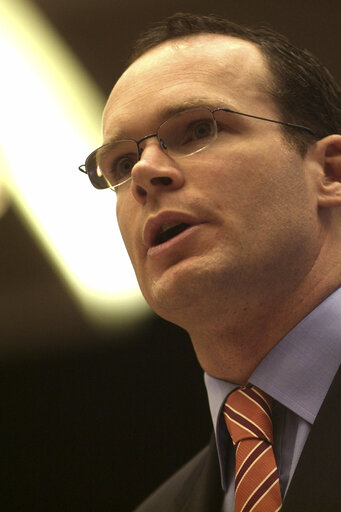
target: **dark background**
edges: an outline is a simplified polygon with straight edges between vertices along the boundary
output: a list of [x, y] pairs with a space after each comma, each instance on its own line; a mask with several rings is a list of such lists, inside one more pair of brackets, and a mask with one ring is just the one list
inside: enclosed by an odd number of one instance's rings
[[[0, 395], [2, 412], [0, 437], [4, 473], [1, 477], [0, 511], [129, 511], [148, 493], [208, 441], [211, 427], [202, 375], [185, 332], [154, 316], [138, 321], [135, 328], [121, 332], [113, 328], [103, 336], [95, 332], [12, 207], [0, 219], [0, 337], [1, 376]], [[119, 75], [131, 41], [149, 23], [180, 10], [205, 13], [214, 12], [246, 24], [267, 23], [284, 33], [296, 44], [311, 49], [331, 70], [340, 82], [340, 0], [310, 1], [231, 0], [203, 2], [185, 0], [172, 2], [119, 0], [34, 0], [106, 95]]]

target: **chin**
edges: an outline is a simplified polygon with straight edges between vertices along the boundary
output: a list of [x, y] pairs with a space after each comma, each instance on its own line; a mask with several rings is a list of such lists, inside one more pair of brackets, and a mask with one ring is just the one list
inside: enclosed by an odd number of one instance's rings
[[169, 269], [160, 276], [145, 284], [140, 282], [142, 292], [149, 306], [160, 316], [165, 319], [183, 327], [182, 318], [192, 316], [191, 312], [196, 315], [198, 310], [202, 310], [202, 302], [207, 305], [208, 301], [220, 300], [221, 291], [226, 292], [226, 286], [221, 286], [222, 282], [222, 273], [211, 267], [201, 257], [198, 265], [198, 261], [184, 264], [177, 265]]

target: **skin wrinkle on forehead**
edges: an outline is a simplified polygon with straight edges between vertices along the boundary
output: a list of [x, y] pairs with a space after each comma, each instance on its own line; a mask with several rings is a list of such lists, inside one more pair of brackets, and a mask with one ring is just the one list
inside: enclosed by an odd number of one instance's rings
[[[109, 107], [117, 102], [121, 108], [129, 107], [130, 103], [136, 101], [141, 101], [141, 99], [150, 99], [150, 89], [153, 85], [146, 70], [135, 69], [132, 67], [127, 70], [128, 72], [124, 74], [114, 87], [107, 104], [104, 115], [104, 121]], [[239, 61], [232, 66], [227, 66], [223, 62], [220, 68], [213, 64], [208, 66], [204, 62], [205, 68], [200, 69], [202, 64], [200, 57], [193, 62], [193, 66], [197, 74], [195, 85], [203, 84], [205, 87], [210, 76], [215, 75], [223, 84], [226, 80], [226, 86], [232, 80], [235, 82], [240, 81], [242, 85], [247, 76], [240, 75], [240, 70]], [[187, 84], [193, 88], [193, 81], [192, 70], [184, 66], [175, 76], [171, 69], [159, 65], [157, 70], [153, 64], [153, 61], [146, 61], [153, 74], [156, 70], [165, 84], [162, 88], [158, 88], [157, 93], [164, 96], [168, 93], [168, 89], [174, 86], [178, 86]], [[251, 75], [254, 81], [255, 88], [257, 88], [258, 83], [264, 87], [264, 78], [256, 75], [251, 69], [248, 75]], [[137, 84], [137, 87], [131, 87], [131, 84]], [[177, 61], [179, 60], [179, 56], [177, 56]]]
[[[129, 130], [120, 127], [130, 123], [131, 118], [138, 115], [140, 110], [142, 116], [147, 105], [151, 105], [148, 114], [156, 116], [150, 131], [154, 131], [162, 121], [166, 119], [167, 111], [170, 116], [177, 109], [181, 110], [178, 105], [167, 105], [167, 99], [177, 87], [183, 87], [188, 82], [189, 96], [179, 101], [179, 105], [184, 102], [184, 109], [191, 108], [193, 81], [192, 69], [188, 68], [185, 63], [181, 66], [181, 51], [188, 52], [194, 51], [203, 46], [207, 51], [207, 39], [203, 42], [201, 36], [193, 36], [183, 43], [171, 41], [160, 45], [144, 54], [125, 71], [114, 87], [109, 97], [103, 116], [103, 134], [105, 142], [122, 137], [133, 137]], [[202, 58], [196, 54], [193, 60], [193, 67], [197, 72], [196, 89], [196, 98], [199, 98], [200, 88], [205, 93], [210, 75], [215, 74], [224, 84], [226, 80], [226, 97], [220, 101], [212, 96], [209, 102], [213, 107], [220, 106], [226, 106], [234, 110], [242, 111], [244, 83], [247, 76], [252, 76], [253, 82], [253, 90], [248, 90], [248, 94], [254, 94], [256, 100], [263, 94], [265, 103], [270, 101], [275, 106], [268, 92], [268, 83], [272, 81], [271, 75], [264, 57], [259, 49], [252, 43], [247, 43], [243, 51], [244, 57], [243, 66], [247, 65], [248, 70], [247, 74], [240, 74], [240, 55], [233, 56], [233, 49], [240, 50], [240, 42], [244, 46], [245, 41], [226, 36], [211, 35], [224, 42], [236, 41], [231, 50], [231, 45], [225, 50], [217, 52], [214, 47], [210, 50], [212, 54], [212, 64], [208, 66], [204, 59], [201, 70]], [[155, 93], [155, 80], [152, 84], [149, 77], [148, 68], [155, 74], [155, 70], [160, 75], [160, 79], [166, 84]], [[230, 82], [236, 84], [240, 83], [240, 95], [231, 98], [229, 87]], [[264, 78], [264, 68], [260, 70], [258, 66], [254, 63], [256, 55], [260, 55], [266, 70], [266, 75]], [[169, 64], [173, 59], [180, 69], [175, 77]], [[227, 68], [224, 57], [226, 50], [233, 61]], [[163, 52], [165, 65], [158, 60], [160, 51]], [[264, 111], [250, 112], [256, 115], [264, 115]], [[279, 120], [279, 112], [276, 107], [275, 114]], [[131, 86], [136, 83], [137, 88]], [[252, 47], [252, 52], [247, 51]]]
[[[197, 105], [204, 106], [204, 102], [201, 98], [205, 98], [205, 94], [200, 94], [200, 102], [194, 99], [192, 95], [193, 83], [193, 78], [188, 70], [184, 70], [174, 84], [174, 75], [170, 72], [166, 73], [162, 73], [162, 79], [169, 74], [169, 80], [166, 85], [157, 87], [157, 99], [155, 93], [151, 94], [150, 88], [151, 84], [149, 80], [148, 76], [136, 74], [127, 77], [125, 82], [128, 80], [128, 86], [124, 82], [124, 87], [114, 87], [113, 94], [109, 97], [108, 105], [110, 112], [106, 108], [103, 118], [104, 125], [111, 122], [110, 121], [113, 116], [116, 121], [124, 121], [130, 112], [136, 112], [136, 105], [144, 105], [156, 100], [159, 104], [156, 114], [159, 117], [155, 120], [162, 122], [166, 115], [171, 115], [182, 109], [190, 108]], [[175, 103], [167, 104], [167, 99], [171, 94], [173, 89], [184, 85], [188, 86], [188, 97], [179, 100]], [[199, 76], [195, 84], [197, 88], [201, 88], [206, 92], [208, 71], [203, 71]], [[138, 87], [131, 92], [131, 88], [130, 83], [138, 82]], [[206, 96], [209, 103], [212, 103], [212, 98]], [[199, 97], [197, 92], [194, 97]], [[128, 89], [130, 94], [125, 93]], [[220, 102], [226, 102], [226, 99]], [[117, 103], [117, 108], [114, 107]]]

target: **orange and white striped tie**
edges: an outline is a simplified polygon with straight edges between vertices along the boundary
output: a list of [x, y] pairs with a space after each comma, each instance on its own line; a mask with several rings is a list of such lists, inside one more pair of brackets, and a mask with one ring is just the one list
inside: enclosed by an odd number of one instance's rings
[[281, 509], [282, 503], [278, 472], [273, 450], [273, 433], [271, 415], [272, 399], [264, 392], [254, 386], [237, 389], [229, 395], [224, 405], [224, 416], [226, 424], [236, 450], [235, 497], [235, 512], [275, 512]]

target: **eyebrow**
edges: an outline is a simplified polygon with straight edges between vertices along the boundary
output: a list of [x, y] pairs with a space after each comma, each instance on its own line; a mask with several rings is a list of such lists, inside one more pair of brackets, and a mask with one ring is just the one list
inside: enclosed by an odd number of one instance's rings
[[[156, 122], [155, 130], [165, 121], [172, 116], [185, 110], [197, 108], [208, 108], [212, 110], [219, 107], [228, 108], [232, 110], [236, 110], [236, 108], [225, 100], [214, 99], [207, 97], [201, 97], [199, 98], [185, 98], [168, 105], [163, 106], [157, 113], [155, 117], [158, 119]], [[122, 140], [132, 138], [126, 134], [123, 127], [108, 139], [106, 143], [110, 143], [116, 140]]]
[[226, 100], [221, 100], [210, 98], [194, 98], [184, 99], [178, 102], [174, 103], [161, 109], [159, 116], [162, 120], [166, 120], [170, 116], [174, 115], [182, 111], [194, 108], [208, 108], [214, 110], [215, 108], [224, 107], [233, 109], [233, 105], [227, 105]]

